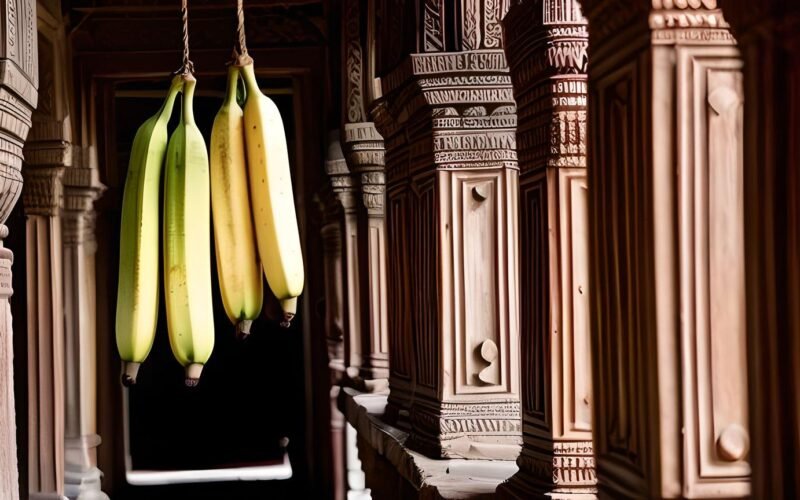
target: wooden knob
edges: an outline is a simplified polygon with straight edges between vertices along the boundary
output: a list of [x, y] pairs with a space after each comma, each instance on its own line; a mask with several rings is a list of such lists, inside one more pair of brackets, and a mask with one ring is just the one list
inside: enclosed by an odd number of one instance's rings
[[486, 186], [474, 186], [472, 189], [472, 195], [475, 200], [480, 202], [484, 201], [488, 198], [488, 194], [486, 192]]
[[738, 424], [732, 424], [725, 428], [718, 437], [716, 444], [719, 456], [724, 460], [731, 462], [742, 460], [747, 454], [749, 450], [749, 436], [746, 430]]

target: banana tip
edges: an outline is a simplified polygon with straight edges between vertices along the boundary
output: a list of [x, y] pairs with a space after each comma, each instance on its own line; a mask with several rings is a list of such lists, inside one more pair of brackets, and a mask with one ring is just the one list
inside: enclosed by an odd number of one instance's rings
[[237, 339], [242, 340], [246, 339], [250, 334], [252, 324], [252, 320], [242, 320], [236, 324], [236, 335]]
[[282, 321], [280, 322], [280, 326], [283, 328], [288, 328], [291, 326], [291, 322], [295, 315], [294, 313], [286, 312], [284, 312]]
[[195, 387], [198, 385], [201, 373], [203, 369], [203, 365], [198, 363], [194, 363], [187, 366], [185, 372], [186, 376], [185, 381], [185, 385], [188, 387]]
[[137, 375], [140, 367], [140, 363], [132, 362], [124, 362], [123, 367], [123, 372], [121, 376], [121, 381], [124, 387], [130, 387], [136, 384]]

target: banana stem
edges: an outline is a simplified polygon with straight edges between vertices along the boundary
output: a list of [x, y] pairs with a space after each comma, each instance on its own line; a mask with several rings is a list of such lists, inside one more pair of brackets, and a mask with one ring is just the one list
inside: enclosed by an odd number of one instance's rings
[[167, 98], [159, 111], [159, 118], [162, 119], [165, 117], [169, 118], [171, 116], [173, 107], [178, 94], [183, 90], [184, 82], [182, 76], [175, 76], [172, 80]]
[[191, 75], [183, 75], [184, 83], [183, 112], [183, 119], [185, 124], [194, 124], [193, 105], [193, 97], [196, 85], [196, 79]]
[[245, 65], [241, 67], [241, 72], [245, 85], [248, 94], [252, 95], [256, 95], [260, 91], [254, 72], [253, 64], [251, 63]]
[[239, 75], [239, 69], [231, 65], [228, 69], [227, 82], [226, 93], [224, 101], [224, 105], [229, 104], [237, 98], [237, 94]]

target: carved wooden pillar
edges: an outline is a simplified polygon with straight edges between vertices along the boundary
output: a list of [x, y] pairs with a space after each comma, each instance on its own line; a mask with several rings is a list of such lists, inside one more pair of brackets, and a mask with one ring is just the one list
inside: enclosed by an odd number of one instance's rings
[[29, 492], [41, 498], [60, 498], [64, 491], [64, 465], [65, 363], [61, 218], [60, 213], [63, 202], [62, 175], [70, 160], [69, 143], [52, 135], [45, 135], [47, 130], [54, 133], [58, 128], [50, 124], [34, 121], [31, 137], [25, 147], [25, 159], [23, 201], [27, 218], [26, 226], [27, 242], [26, 272], [28, 321], [28, 372]]
[[0, 0], [0, 9], [3, 13], [3, 37], [0, 43], [0, 61], [4, 69], [0, 75], [0, 103], [0, 177], [0, 266], [0, 498], [15, 500], [19, 497], [13, 367], [13, 330], [9, 300], [13, 293], [11, 284], [13, 255], [11, 249], [3, 247], [2, 242], [8, 235], [8, 230], [4, 224], [22, 192], [22, 149], [30, 129], [32, 111], [36, 107], [38, 96], [37, 91], [39, 78], [36, 27], [36, 2], [32, 0], [14, 1]]
[[34, 113], [30, 138], [25, 147], [23, 202], [26, 216], [27, 252], [26, 261], [28, 348], [28, 462], [29, 490], [32, 498], [62, 498], [65, 492], [65, 339], [62, 236], [63, 178], [65, 169], [72, 166], [71, 126], [70, 122], [65, 34], [60, 18], [55, 16], [46, 8], [40, 8], [37, 13], [39, 33], [39, 53], [41, 73], [41, 89], [39, 105]]
[[108, 499], [101, 489], [102, 474], [97, 467], [97, 447], [101, 441], [97, 431], [97, 388], [95, 264], [94, 203], [104, 189], [98, 178], [98, 169], [92, 168], [88, 149], [73, 148], [73, 165], [65, 169], [64, 175], [63, 248], [65, 333], [66, 401], [65, 432], [66, 442], [65, 465], [66, 495], [72, 498]]
[[325, 293], [325, 330], [331, 388], [330, 395], [333, 488], [333, 499], [338, 500], [345, 500], [347, 496], [345, 459], [345, 417], [338, 408], [338, 398], [345, 370], [344, 357], [344, 302], [342, 249], [343, 243], [341, 206], [332, 190], [324, 190], [317, 199], [324, 222], [321, 232], [323, 257]]
[[362, 356], [359, 374], [367, 390], [379, 390], [386, 388], [389, 371], [389, 360], [386, 291], [386, 257], [384, 207], [384, 148], [383, 139], [370, 121], [366, 109], [368, 104], [364, 86], [370, 84], [371, 78], [367, 66], [369, 55], [364, 53], [362, 39], [362, 25], [366, 12], [362, 12], [360, 0], [344, 0], [342, 14], [342, 59], [343, 63], [342, 100], [343, 131], [342, 144], [349, 170], [360, 191], [360, 199], [356, 201], [359, 225], [359, 236], [356, 243], [359, 250], [358, 270], [361, 307], [361, 348]]
[[[409, 184], [406, 178], [399, 176], [392, 186], [384, 186], [385, 220], [387, 235], [387, 300], [388, 337], [390, 357], [389, 395], [385, 418], [391, 423], [405, 430], [410, 430], [410, 408], [416, 380], [415, 342], [412, 333], [411, 301], [415, 291], [407, 286], [407, 278], [411, 272], [409, 256], [409, 224], [404, 211]], [[382, 99], [375, 102], [372, 112], [376, 125], [388, 138], [385, 144], [385, 163], [401, 171], [407, 170], [409, 160], [407, 139], [401, 126], [390, 116], [386, 100]]]
[[521, 384], [524, 445], [517, 462], [521, 470], [501, 489], [514, 498], [528, 498], [546, 493], [592, 494], [596, 489], [591, 427], [592, 384], [590, 363], [588, 233], [586, 170], [586, 77], [588, 37], [587, 24], [575, 0], [546, 0], [542, 2], [526, 1], [512, 7], [505, 19], [505, 43], [518, 111], [517, 141], [520, 166]]
[[[402, 341], [396, 346], [414, 358], [411, 382], [392, 367], [391, 391], [405, 383], [410, 385], [410, 434], [410, 445], [430, 456], [515, 459], [519, 451], [520, 427], [518, 352], [518, 287], [517, 210], [518, 176], [515, 138], [516, 112], [511, 84], [500, 35], [500, 21], [507, 3], [466, 1], [462, 9], [436, 1], [418, 13], [419, 42], [414, 52], [381, 79], [385, 104], [394, 126], [380, 128], [387, 148], [386, 158], [388, 267], [390, 294], [390, 327]], [[451, 40], [449, 19], [457, 19], [461, 28]], [[392, 347], [392, 361], [405, 355]], [[404, 318], [395, 324], [395, 314]]]
[[342, 259], [344, 279], [344, 291], [343, 295], [344, 307], [344, 366], [347, 376], [357, 377], [362, 363], [362, 345], [361, 341], [362, 323], [360, 285], [358, 258], [358, 239], [357, 186], [347, 166], [338, 137], [338, 131], [330, 132], [327, 157], [325, 167], [333, 191], [341, 207], [341, 228], [343, 236], [343, 254]]
[[389, 370], [389, 358], [387, 312], [386, 254], [384, 208], [385, 190], [383, 140], [372, 122], [345, 123], [344, 148], [349, 169], [356, 178], [362, 199], [355, 201], [358, 210], [359, 234], [358, 240], [360, 289], [362, 298], [361, 345], [362, 356], [360, 374], [366, 389], [377, 390], [386, 389]]
[[589, 89], [589, 157], [590, 279], [595, 448], [600, 496], [612, 498], [741, 497], [749, 494], [747, 383], [744, 302], [742, 135], [742, 86], [739, 54], [715, 0], [671, 1], [585, 0], [582, 4], [589, 23], [590, 44]]
[[789, 0], [766, 0], [757, 2], [741, 0], [724, 0], [722, 4], [726, 19], [730, 19], [744, 59], [744, 84], [745, 98], [744, 121], [744, 199], [746, 258], [746, 303], [750, 397], [750, 432], [753, 444], [750, 459], [753, 469], [753, 498], [797, 498], [800, 494], [800, 282], [800, 150], [797, 146], [800, 142], [800, 3]]

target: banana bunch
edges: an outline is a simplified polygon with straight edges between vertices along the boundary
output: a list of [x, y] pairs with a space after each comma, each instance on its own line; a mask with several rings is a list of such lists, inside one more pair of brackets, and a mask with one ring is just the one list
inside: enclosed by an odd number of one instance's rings
[[170, 344], [175, 357], [186, 369], [186, 386], [197, 385], [204, 364], [211, 355], [214, 345], [214, 324], [211, 283], [209, 159], [204, 139], [194, 120], [193, 101], [196, 80], [188, 74], [185, 79], [181, 120], [170, 139], [167, 152], [164, 197], [164, 265], [167, 320]]
[[249, 334], [252, 322], [260, 313], [263, 301], [263, 283], [261, 266], [256, 249], [253, 219], [251, 214], [245, 151], [244, 114], [236, 99], [240, 71], [232, 64], [228, 71], [227, 89], [223, 104], [215, 118], [211, 134], [210, 157], [212, 208], [218, 275], [222, 299], [228, 318], [235, 325], [238, 337], [243, 338]]
[[253, 219], [258, 250], [268, 284], [275, 297], [279, 300], [283, 311], [282, 327], [288, 327], [296, 312], [297, 298], [302, 292], [304, 284], [304, 268], [295, 208], [285, 132], [279, 111], [275, 103], [261, 92], [256, 80], [252, 60], [240, 67], [247, 94], [244, 109], [244, 122], [247, 163]]
[[[225, 310], [240, 336], [246, 336], [262, 307], [264, 296], [262, 270], [283, 311], [282, 326], [288, 327], [296, 312], [297, 300], [303, 289], [304, 271], [284, 128], [278, 108], [273, 101], [260, 92], [251, 61], [229, 67], [226, 97], [215, 119], [211, 136], [210, 156], [193, 116], [193, 102], [196, 80], [188, 73], [175, 77], [162, 108], [139, 128], [135, 137], [124, 190], [120, 242], [120, 261], [116, 324], [117, 347], [124, 364], [123, 384], [135, 384], [139, 367], [149, 353], [155, 336], [159, 295], [158, 276], [159, 189], [162, 166], [166, 160], [163, 227], [163, 258], [165, 299], [170, 346], [175, 357], [186, 369], [186, 385], [195, 386], [214, 346], [214, 322], [211, 286], [210, 219], [213, 210], [218, 276]], [[167, 143], [167, 128], [178, 93], [183, 91], [181, 121]], [[236, 97], [240, 75], [248, 95], [242, 110]]]
[[120, 240], [120, 259], [116, 319], [116, 339], [118, 351], [123, 363], [122, 381], [127, 386], [135, 383], [139, 367], [149, 353], [153, 344], [157, 322], [159, 290], [158, 272], [159, 268], [159, 207], [158, 203], [161, 173], [168, 140], [167, 125], [171, 116], [176, 97], [183, 87], [183, 80], [178, 76], [173, 79], [166, 99], [159, 111], [140, 126], [134, 138], [123, 195]]

